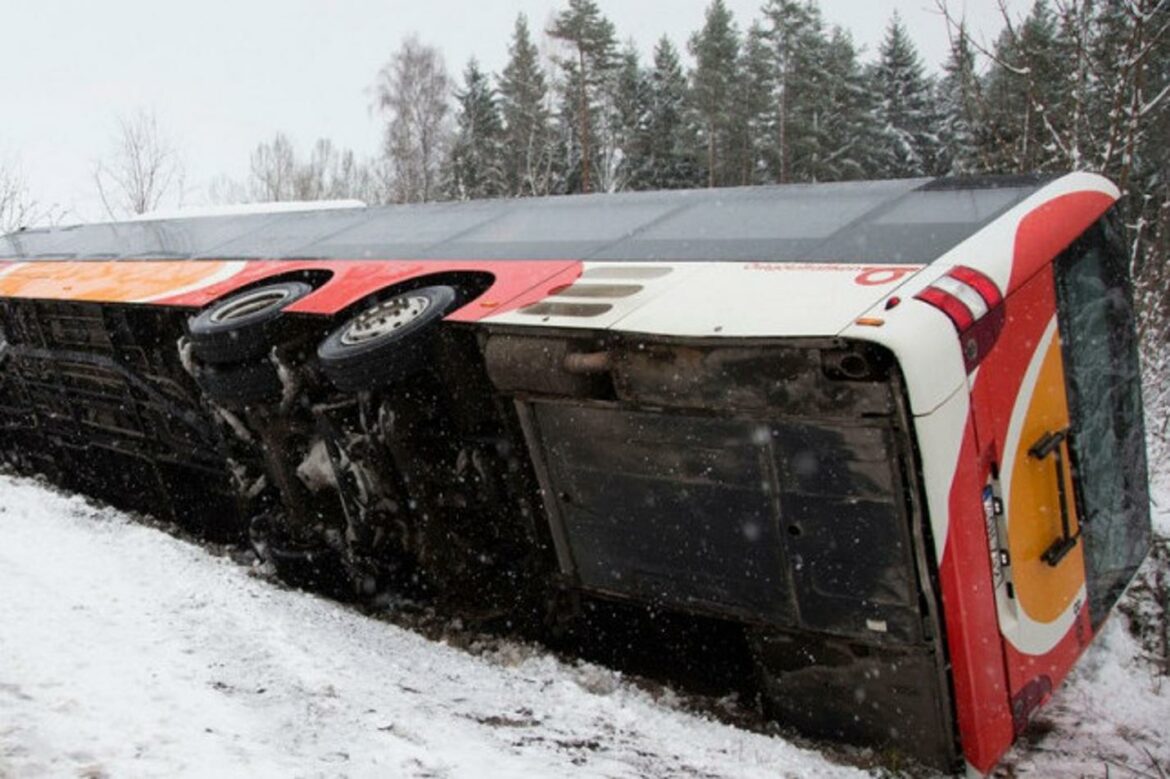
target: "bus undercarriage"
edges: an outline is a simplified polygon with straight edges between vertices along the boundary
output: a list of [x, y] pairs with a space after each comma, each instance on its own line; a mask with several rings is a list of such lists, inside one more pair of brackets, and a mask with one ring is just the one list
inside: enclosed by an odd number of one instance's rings
[[740, 634], [754, 659], [755, 685], [767, 713], [809, 735], [888, 747], [937, 767], [954, 768], [958, 751], [914, 439], [898, 367], [887, 351], [841, 340], [666, 339], [607, 332], [543, 330], [445, 323], [425, 343], [417, 369], [373, 389], [342, 390], [323, 371], [314, 349], [335, 322], [322, 317], [293, 317], [263, 358], [241, 367], [206, 364], [192, 351], [184, 310], [157, 307], [11, 299], [0, 302], [0, 323], [8, 343], [0, 348], [0, 452], [10, 466], [127, 508], [159, 515], [214, 538], [248, 541], [288, 582], [364, 599], [388, 592], [428, 601], [446, 613], [544, 638], [571, 624], [580, 641], [589, 642], [588, 601], [717, 622]]

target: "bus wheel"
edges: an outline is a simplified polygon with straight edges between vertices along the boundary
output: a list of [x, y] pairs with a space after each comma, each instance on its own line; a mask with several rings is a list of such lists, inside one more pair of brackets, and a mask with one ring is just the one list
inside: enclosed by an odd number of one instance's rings
[[456, 301], [456, 291], [449, 286], [438, 285], [408, 291], [372, 304], [358, 313], [329, 335], [320, 345], [317, 352], [322, 372], [340, 389], [346, 391], [363, 391], [390, 383], [409, 375], [417, 367], [435, 327]]
[[309, 284], [297, 281], [285, 281], [251, 289], [218, 301], [190, 320], [188, 327], [194, 354], [204, 362], [220, 364], [246, 361], [264, 356], [279, 340], [281, 329], [286, 323], [281, 315], [286, 307], [314, 290]]

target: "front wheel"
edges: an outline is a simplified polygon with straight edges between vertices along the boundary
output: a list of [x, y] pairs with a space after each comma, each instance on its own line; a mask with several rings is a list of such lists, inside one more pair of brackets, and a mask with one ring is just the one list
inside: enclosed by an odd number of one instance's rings
[[347, 391], [364, 391], [398, 381], [416, 370], [435, 327], [455, 303], [457, 296], [453, 287], [438, 285], [408, 291], [370, 305], [331, 333], [318, 347], [318, 356], [322, 372], [340, 389]]

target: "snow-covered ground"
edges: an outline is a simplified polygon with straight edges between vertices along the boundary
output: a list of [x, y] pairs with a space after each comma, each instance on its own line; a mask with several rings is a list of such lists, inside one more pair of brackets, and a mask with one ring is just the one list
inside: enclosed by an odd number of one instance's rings
[[400, 777], [585, 776], [813, 777], [865, 775], [788, 743], [689, 715], [593, 665], [568, 665], [519, 646], [476, 657], [319, 598], [282, 589], [249, 575], [246, 568], [107, 509], [96, 509], [80, 498], [63, 496], [32, 482], [0, 476], [0, 776], [301, 776]]
[[[567, 664], [518, 644], [474, 656], [325, 600], [274, 586], [236, 563], [123, 516], [25, 480], [0, 476], [0, 776], [410, 776], [425, 777], [560, 776], [836, 777], [866, 774], [785, 742], [681, 711], [670, 694], [655, 696], [596, 666]], [[1052, 731], [1014, 749], [1006, 763], [1007, 775], [1166, 776], [1170, 769], [1170, 677], [1160, 677], [1119, 614], [1044, 714]], [[1156, 496], [1159, 533], [1170, 534], [1170, 482], [1163, 479]]]

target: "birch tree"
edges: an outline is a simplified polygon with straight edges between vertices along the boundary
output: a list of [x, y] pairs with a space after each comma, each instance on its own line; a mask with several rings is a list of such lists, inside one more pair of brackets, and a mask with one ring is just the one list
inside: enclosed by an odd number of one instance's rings
[[433, 47], [422, 44], [416, 35], [406, 37], [388, 62], [379, 72], [375, 86], [377, 108], [384, 113], [386, 121], [384, 152], [390, 171], [390, 197], [395, 203], [422, 202], [434, 199], [438, 195], [439, 173], [451, 137], [450, 114], [451, 83], [441, 53]]
[[271, 140], [259, 143], [251, 153], [248, 178], [241, 182], [222, 176], [211, 183], [209, 196], [212, 201], [220, 204], [355, 199], [370, 204], [381, 202], [384, 198], [375, 162], [361, 160], [350, 150], [339, 149], [328, 139], [318, 139], [306, 158], [299, 154], [286, 134], [277, 132]]

